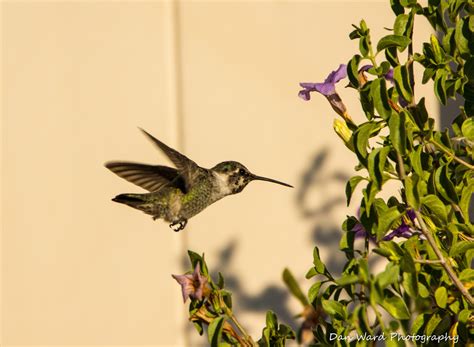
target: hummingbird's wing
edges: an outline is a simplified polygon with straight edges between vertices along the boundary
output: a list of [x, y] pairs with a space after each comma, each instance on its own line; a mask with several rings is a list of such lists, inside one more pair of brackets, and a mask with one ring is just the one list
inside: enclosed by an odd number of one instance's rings
[[165, 186], [171, 186], [179, 188], [185, 193], [186, 193], [185, 183], [182, 177], [176, 169], [164, 166], [156, 165], [150, 165], [128, 162], [108, 162], [104, 166], [122, 178], [147, 190], [151, 192], [157, 191]]
[[194, 185], [196, 178], [196, 172], [200, 171], [200, 167], [193, 161], [177, 151], [171, 148], [144, 130], [140, 128], [141, 131], [159, 148], [164, 152], [173, 163], [176, 167], [178, 172], [183, 178], [185, 182], [187, 190]]

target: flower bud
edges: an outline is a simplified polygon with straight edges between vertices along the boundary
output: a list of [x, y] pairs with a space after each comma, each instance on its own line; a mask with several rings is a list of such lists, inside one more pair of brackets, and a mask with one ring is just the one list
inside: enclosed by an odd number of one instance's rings
[[343, 141], [346, 146], [347, 147], [352, 151], [354, 151], [354, 149], [352, 141], [351, 142], [352, 133], [345, 122], [339, 119], [334, 119], [333, 126], [334, 129], [336, 133]]

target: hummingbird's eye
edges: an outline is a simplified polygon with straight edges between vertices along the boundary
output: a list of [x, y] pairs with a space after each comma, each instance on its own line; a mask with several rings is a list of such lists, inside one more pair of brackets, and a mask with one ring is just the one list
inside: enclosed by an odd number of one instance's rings
[[246, 171], [244, 169], [240, 169], [239, 172], [239, 174], [243, 176], [244, 175], [246, 175]]

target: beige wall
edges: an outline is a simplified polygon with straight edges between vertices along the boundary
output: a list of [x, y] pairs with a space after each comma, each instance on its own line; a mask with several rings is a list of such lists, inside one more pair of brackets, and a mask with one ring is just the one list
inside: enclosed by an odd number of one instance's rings
[[[351, 172], [356, 162], [332, 131], [333, 112], [322, 97], [315, 96], [308, 104], [297, 98], [298, 81], [321, 81], [327, 73], [348, 60], [357, 45], [348, 39], [350, 24], [366, 18], [375, 35], [383, 34], [382, 26], [392, 26], [388, 1], [260, 1], [190, 2], [139, 1], [119, 2], [111, 1], [29, 2], [3, 1], [2, 8], [2, 144], [2, 260], [1, 345], [142, 345], [173, 346], [204, 343], [187, 323], [179, 288], [169, 275], [182, 272], [189, 266], [184, 261], [186, 248], [205, 253], [212, 271], [224, 271], [241, 321], [257, 338], [263, 325], [265, 309], [274, 309], [288, 324], [300, 308], [282, 287], [281, 272], [286, 265], [292, 269], [306, 289], [310, 284], [303, 277], [311, 262], [311, 249], [317, 243], [332, 269], [338, 269], [341, 259], [336, 252], [343, 216], [355, 212], [356, 205], [346, 208], [343, 199], [344, 180]], [[117, 193], [141, 191], [103, 168], [104, 161], [118, 159], [164, 164], [167, 160], [136, 130], [139, 125], [207, 168], [223, 160], [239, 160], [256, 173], [293, 183], [295, 190], [260, 182], [252, 183], [242, 194], [224, 199], [192, 219], [182, 233], [174, 233], [163, 223], [109, 200]], [[362, 120], [355, 95], [341, 91], [354, 118]]]

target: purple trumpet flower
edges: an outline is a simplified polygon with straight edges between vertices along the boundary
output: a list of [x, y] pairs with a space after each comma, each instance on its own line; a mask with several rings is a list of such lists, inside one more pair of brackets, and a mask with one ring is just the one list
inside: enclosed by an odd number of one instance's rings
[[331, 72], [327, 77], [324, 82], [320, 83], [300, 83], [300, 86], [305, 89], [299, 91], [298, 96], [306, 101], [310, 100], [310, 93], [315, 91], [325, 96], [336, 113], [343, 117], [345, 119], [352, 122], [347, 112], [346, 108], [337, 92], [336, 93], [335, 87], [336, 83], [343, 79], [347, 77], [347, 69], [346, 65], [342, 64], [336, 70]]
[[[388, 241], [392, 240], [396, 237], [400, 237], [408, 239], [415, 234], [415, 233], [411, 226], [416, 218], [415, 214], [413, 210], [407, 210], [406, 215], [402, 219], [401, 225], [383, 237], [382, 241]], [[366, 230], [363, 225], [358, 221], [354, 226], [351, 231], [355, 233], [355, 237], [358, 238], [366, 237], [368, 234]], [[374, 237], [369, 235], [370, 241], [375, 241]], [[358, 218], [360, 218], [360, 213], [358, 210]]]
[[402, 218], [402, 222], [401, 225], [388, 234], [382, 239], [385, 241], [389, 241], [396, 237], [400, 237], [407, 238], [407, 239], [414, 235], [413, 229], [411, 228], [410, 224], [412, 225], [416, 218], [416, 216], [413, 210], [407, 210], [406, 214], [407, 215]]

